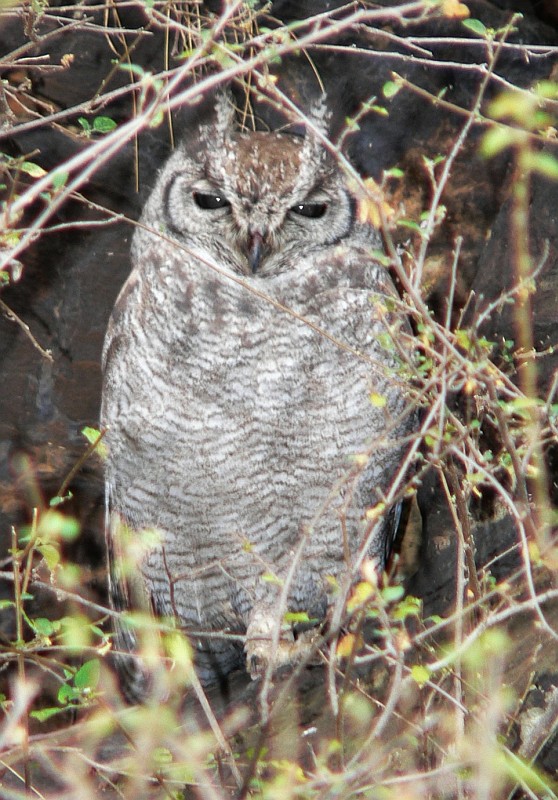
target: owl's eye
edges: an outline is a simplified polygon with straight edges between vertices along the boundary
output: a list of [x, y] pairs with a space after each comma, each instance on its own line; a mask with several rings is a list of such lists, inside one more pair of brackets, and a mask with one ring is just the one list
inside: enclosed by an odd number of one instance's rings
[[323, 217], [327, 210], [327, 203], [315, 202], [298, 203], [292, 207], [291, 211], [297, 215], [313, 219], [317, 219]]
[[193, 192], [193, 199], [199, 208], [205, 210], [215, 210], [225, 208], [230, 206], [230, 202], [222, 195], [217, 193], [211, 193]]

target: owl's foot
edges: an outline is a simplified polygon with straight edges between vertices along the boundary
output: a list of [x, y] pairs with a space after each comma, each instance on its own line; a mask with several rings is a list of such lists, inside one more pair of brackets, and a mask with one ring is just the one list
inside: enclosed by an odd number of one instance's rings
[[281, 631], [278, 642], [273, 641], [276, 619], [272, 612], [255, 614], [247, 628], [245, 649], [247, 670], [253, 680], [259, 679], [270, 668], [274, 672], [285, 666], [291, 666], [301, 662], [309, 657], [319, 633], [316, 629], [304, 631], [295, 637], [292, 627]]

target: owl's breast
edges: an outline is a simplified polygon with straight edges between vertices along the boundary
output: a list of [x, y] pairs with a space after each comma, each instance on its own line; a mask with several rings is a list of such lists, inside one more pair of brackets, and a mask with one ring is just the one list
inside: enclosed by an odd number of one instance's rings
[[[356, 540], [365, 505], [375, 502], [401, 453], [385, 440], [404, 404], [398, 384], [392, 384], [393, 359], [380, 346], [381, 333], [387, 330], [370, 297], [380, 286], [361, 286], [362, 278], [334, 274], [339, 265], [324, 261], [322, 273], [306, 269], [275, 282], [239, 282], [211, 274], [159, 292], [158, 302], [142, 309], [141, 324], [134, 325], [133, 308], [117, 332], [120, 341], [114, 364], [108, 356], [106, 378], [115, 388], [105, 397], [104, 410], [111, 456], [109, 470], [122, 485], [115, 491], [122, 512], [138, 526], [157, 526], [165, 532], [169, 569], [188, 575], [219, 560], [218, 573], [234, 576], [242, 585], [261, 572], [263, 562], [286, 568], [304, 529], [312, 528], [307, 557], [316, 559], [325, 574], [339, 570], [343, 557], [342, 512], [349, 537]], [[386, 402], [381, 408], [369, 402], [371, 393], [385, 396]]]

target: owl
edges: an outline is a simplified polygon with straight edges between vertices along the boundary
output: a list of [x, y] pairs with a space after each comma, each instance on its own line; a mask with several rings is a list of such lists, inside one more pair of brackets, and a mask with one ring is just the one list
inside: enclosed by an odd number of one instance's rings
[[[112, 311], [103, 352], [104, 377], [101, 419], [109, 449], [106, 470], [111, 595], [115, 608], [140, 607], [173, 620], [191, 637], [199, 679], [208, 686], [244, 664], [253, 676], [297, 659], [308, 636], [327, 619], [341, 587], [357, 577], [363, 558], [373, 560], [381, 572], [392, 540], [397, 511], [378, 512], [402, 464], [415, 428], [403, 365], [411, 350], [409, 327], [387, 270], [378, 263], [379, 234], [361, 221], [338, 160], [323, 146], [320, 130], [328, 126], [322, 106], [313, 111], [313, 124], [302, 134], [239, 130], [229, 98], [221, 96], [209, 121], [199, 125], [176, 149], [159, 174], [132, 241], [132, 270]], [[132, 541], [146, 530], [154, 535], [132, 574], [123, 568], [123, 540]], [[119, 650], [134, 653], [134, 632], [120, 622], [116, 633]]]

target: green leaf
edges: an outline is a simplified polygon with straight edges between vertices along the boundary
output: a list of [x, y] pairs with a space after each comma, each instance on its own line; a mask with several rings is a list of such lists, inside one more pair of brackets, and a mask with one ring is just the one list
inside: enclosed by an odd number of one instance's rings
[[149, 124], [149, 128], [156, 128], [160, 126], [163, 122], [165, 117], [165, 113], [163, 109], [159, 109], [155, 114], [151, 120]]
[[5, 599], [6, 600], [0, 600], [0, 610], [2, 610], [6, 608], [15, 607], [15, 605], [14, 601]]
[[357, 132], [360, 130], [360, 126], [358, 122], [354, 119], [350, 117], [346, 117], [345, 120], [345, 124], [348, 129], [352, 132]]
[[146, 72], [143, 68], [136, 64], [124, 64], [120, 63], [119, 68], [125, 72], [129, 72], [137, 77], [141, 79], [145, 76], [149, 76], [151, 73]]
[[73, 498], [73, 494], [70, 490], [65, 496], [56, 496], [51, 498], [49, 502], [49, 507], [53, 508], [64, 503], [69, 500]]
[[66, 541], [71, 541], [76, 538], [80, 530], [78, 521], [71, 517], [66, 516], [54, 509], [50, 509], [41, 515], [38, 530], [38, 535], [40, 539], [45, 541], [62, 539]]
[[457, 344], [465, 350], [468, 351], [472, 346], [470, 335], [468, 330], [462, 329], [456, 329], [455, 333]]
[[113, 131], [117, 127], [117, 123], [109, 117], [105, 116], [99, 116], [94, 119], [93, 126], [93, 131], [100, 133], [107, 133]]
[[420, 226], [417, 222], [410, 220], [405, 219], [397, 220], [397, 225], [401, 227], [408, 228], [421, 234], [422, 232]]
[[382, 88], [382, 92], [384, 96], [388, 99], [392, 98], [400, 91], [401, 87], [401, 83], [394, 81], [387, 81]]
[[528, 168], [551, 179], [558, 180], [558, 159], [549, 153], [543, 152], [531, 152], [525, 160], [524, 162]]
[[273, 573], [269, 572], [265, 572], [267, 573], [262, 574], [260, 579], [262, 582], [269, 583], [276, 585], [281, 586], [283, 585], [283, 581], [277, 576]]
[[153, 751], [152, 756], [154, 761], [159, 767], [173, 763], [173, 757], [172, 753], [168, 748], [162, 747], [156, 747]]
[[44, 176], [46, 172], [43, 168], [36, 164], [28, 161], [24, 161], [19, 165], [19, 169], [32, 177], [37, 178]]
[[79, 691], [75, 687], [68, 684], [63, 684], [60, 688], [57, 695], [57, 701], [63, 705], [66, 705], [71, 702], [79, 699], [80, 695]]
[[48, 568], [52, 573], [60, 562], [60, 553], [58, 547], [49, 543], [44, 543], [37, 547], [38, 551], [44, 559]]
[[317, 622], [317, 619], [313, 618], [310, 618], [307, 612], [286, 612], [284, 615], [284, 622], [288, 624], [307, 623], [313, 624]]
[[547, 80], [542, 80], [536, 84], [535, 89], [536, 94], [540, 97], [553, 100], [558, 99], [558, 82]]
[[484, 136], [481, 143], [480, 150], [482, 155], [489, 158], [495, 156], [503, 150], [513, 145], [517, 140], [517, 132], [512, 129], [500, 126], [490, 128]]
[[393, 613], [394, 619], [401, 621], [406, 619], [410, 616], [418, 616], [422, 608], [422, 603], [420, 599], [411, 595], [409, 595], [402, 600], [397, 606]]
[[66, 708], [54, 707], [36, 710], [30, 712], [30, 717], [35, 719], [39, 721], [39, 722], [43, 722], [56, 715], [67, 710]]
[[186, 637], [178, 631], [174, 631], [165, 635], [164, 640], [165, 648], [170, 658], [180, 666], [182, 672], [187, 676], [192, 666], [193, 656], [192, 646]]
[[399, 178], [404, 177], [404, 172], [401, 168], [393, 167], [384, 171], [384, 176], [388, 177]]
[[469, 30], [474, 33], [482, 37], [486, 37], [488, 33], [488, 30], [481, 20], [473, 18], [462, 20], [462, 25]]
[[399, 600], [403, 596], [405, 591], [403, 586], [399, 585], [400, 586], [388, 586], [383, 589], [381, 593], [383, 600], [388, 603], [393, 602]]
[[373, 105], [370, 109], [380, 116], [384, 117], [388, 117], [389, 116], [389, 112], [388, 111], [385, 107], [377, 105]]
[[89, 620], [78, 614], [65, 617], [60, 620], [61, 626], [61, 633], [64, 646], [73, 650], [80, 650], [91, 645], [91, 634], [89, 626]]
[[381, 408], [385, 407], [387, 403], [386, 396], [373, 392], [369, 394], [369, 399], [373, 407]]
[[90, 133], [91, 131], [91, 126], [88, 120], [84, 117], [79, 117], [77, 121], [82, 128], [85, 133]]
[[32, 626], [35, 632], [40, 635], [50, 637], [55, 631], [55, 627], [51, 621], [47, 618], [36, 618], [30, 621]]
[[74, 684], [77, 689], [84, 690], [93, 690], [97, 688], [100, 676], [100, 663], [99, 659], [91, 659], [83, 664], [76, 673], [74, 679]]
[[102, 434], [98, 429], [87, 426], [81, 430], [82, 435], [86, 438], [89, 443], [96, 446], [95, 449], [97, 453], [102, 459], [106, 459], [108, 455], [108, 449], [106, 445], [102, 440]]
[[101, 434], [99, 430], [92, 427], [87, 426], [81, 429], [81, 433], [87, 440], [90, 444], [94, 444], [99, 438]]
[[59, 169], [52, 173], [51, 182], [54, 189], [60, 189], [64, 187], [67, 182], [69, 176], [69, 172]]
[[430, 678], [430, 672], [426, 666], [420, 665], [413, 665], [411, 668], [411, 676], [420, 687], [424, 686]]

